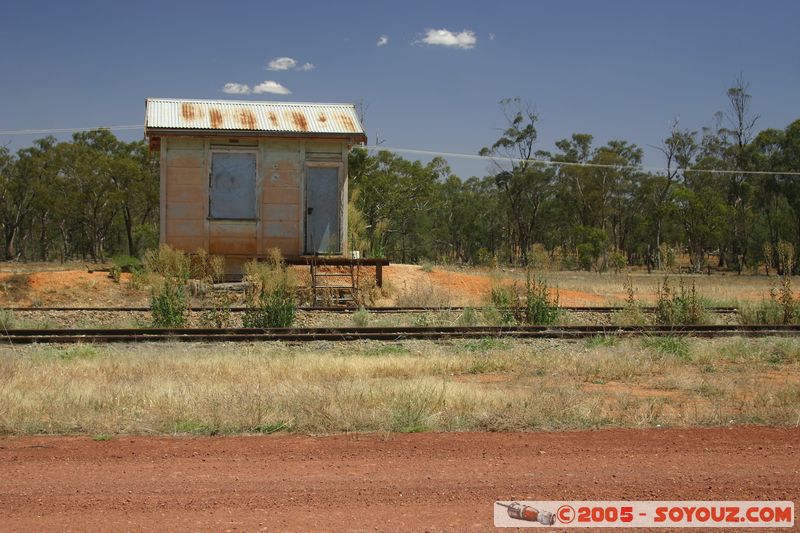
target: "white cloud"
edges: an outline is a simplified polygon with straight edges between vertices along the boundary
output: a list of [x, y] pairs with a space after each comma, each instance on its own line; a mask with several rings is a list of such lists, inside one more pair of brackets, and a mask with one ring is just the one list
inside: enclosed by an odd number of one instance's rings
[[493, 33], [489, 33], [489, 39], [490, 41], [494, 41], [495, 39], [495, 34]]
[[301, 66], [296, 69], [298, 71], [309, 71], [315, 68], [315, 65], [311, 63], [307, 62]]
[[222, 90], [224, 93], [231, 94], [249, 94], [251, 91], [250, 87], [246, 84], [242, 84], [230, 82], [225, 84]]
[[389, 40], [388, 36], [385, 35], [381, 35], [378, 40], [376, 44], [378, 46], [383, 46], [387, 44]]
[[420, 42], [431, 45], [439, 45], [449, 47], [454, 47], [464, 49], [470, 49], [474, 47], [477, 41], [474, 32], [470, 30], [464, 30], [457, 34], [445, 29], [428, 29], [424, 38]]
[[283, 94], [291, 94], [291, 91], [279, 83], [269, 80], [261, 83], [253, 87], [253, 93], [256, 94], [266, 93]]
[[298, 62], [294, 59], [289, 57], [279, 57], [271, 60], [267, 66], [267, 70], [274, 71], [283, 71], [295, 68]]

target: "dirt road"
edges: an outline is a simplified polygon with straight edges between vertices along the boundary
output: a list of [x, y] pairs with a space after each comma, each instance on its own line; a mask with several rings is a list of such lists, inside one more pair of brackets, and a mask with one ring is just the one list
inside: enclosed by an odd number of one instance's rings
[[766, 499], [800, 501], [800, 429], [722, 428], [702, 430], [611, 430], [555, 433], [485, 434], [346, 435], [320, 438], [295, 436], [176, 438], [120, 437], [100, 442], [84, 437], [5, 437], [0, 439], [0, 531], [139, 531], [143, 530], [286, 531], [455, 531], [491, 529], [494, 499], [580, 499], [599, 500]]

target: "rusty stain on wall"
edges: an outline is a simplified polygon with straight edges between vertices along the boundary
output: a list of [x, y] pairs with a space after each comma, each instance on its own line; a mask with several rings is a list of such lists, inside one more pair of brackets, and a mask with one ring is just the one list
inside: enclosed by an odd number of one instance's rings
[[305, 116], [301, 113], [295, 111], [291, 113], [291, 117], [293, 122], [298, 129], [303, 132], [308, 131], [308, 123]]
[[270, 121], [272, 124], [272, 125], [277, 127], [278, 123], [277, 117], [275, 113], [270, 111], [268, 116]]
[[324, 113], [320, 113], [318, 119], [321, 123], [325, 123], [327, 122], [327, 118]]

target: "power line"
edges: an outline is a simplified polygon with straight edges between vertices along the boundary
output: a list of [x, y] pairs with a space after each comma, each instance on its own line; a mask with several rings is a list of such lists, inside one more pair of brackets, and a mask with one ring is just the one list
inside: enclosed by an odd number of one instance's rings
[[[656, 167], [570, 162], [548, 160], [532, 158], [528, 159], [509, 157], [498, 157], [459, 153], [405, 148], [395, 148], [380, 146], [365, 146], [367, 150], [372, 152], [384, 150], [392, 152], [419, 155], [489, 161], [493, 162], [502, 161], [517, 163], [527, 162], [552, 166], [564, 166], [621, 170], [661, 172], [703, 172], [715, 174], [762, 175], [779, 175], [800, 176], [800, 171], [759, 171], [712, 169], [682, 168], [667, 169], [662, 167]], [[144, 129], [143, 125], [116, 125], [118, 126], [98, 127], [12, 130], [0, 130], [0, 135], [19, 135], [78, 132], [100, 129], [111, 130], [131, 130]]]
[[623, 170], [665, 172], [669, 171], [676, 172], [704, 172], [718, 174], [763, 175], [783, 175], [800, 176], [800, 171], [757, 171], [735, 170], [685, 168], [678, 168], [668, 169], [660, 167], [652, 167], [572, 162], [566, 162], [531, 158], [531, 159], [508, 157], [498, 157], [435, 151], [377, 146], [369, 146], [365, 149], [374, 152], [384, 150], [392, 152], [407, 153], [418, 155], [437, 156], [452, 158], [461, 158], [496, 162], [501, 161], [520, 163], [524, 162], [541, 164], [553, 166], [566, 166]]

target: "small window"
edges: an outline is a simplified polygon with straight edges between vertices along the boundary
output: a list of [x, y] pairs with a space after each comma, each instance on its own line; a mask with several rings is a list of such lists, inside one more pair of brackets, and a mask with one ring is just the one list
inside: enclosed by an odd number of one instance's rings
[[256, 219], [256, 154], [251, 152], [212, 152], [210, 184], [210, 218], [223, 219]]

